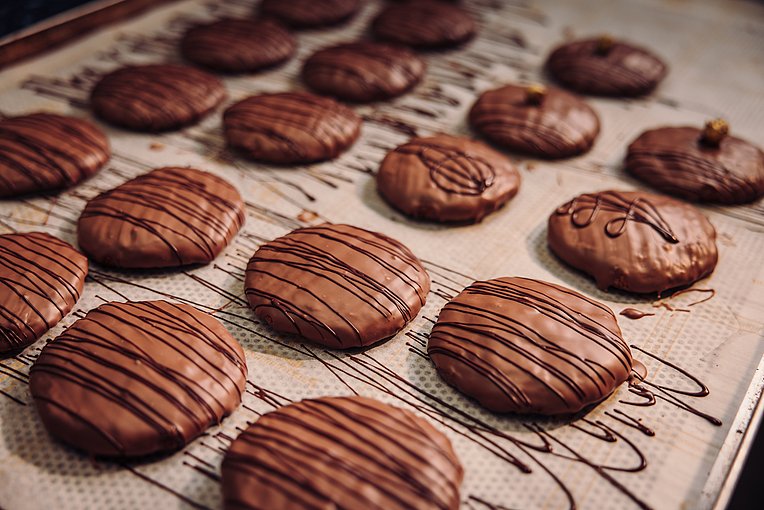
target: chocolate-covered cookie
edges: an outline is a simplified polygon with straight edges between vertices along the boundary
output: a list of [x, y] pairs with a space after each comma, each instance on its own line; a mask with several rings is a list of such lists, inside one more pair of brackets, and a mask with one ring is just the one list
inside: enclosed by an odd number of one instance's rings
[[48, 234], [36, 232], [0, 235], [0, 280], [2, 287], [0, 294], [0, 353], [15, 351], [30, 345], [68, 314], [80, 297], [88, 270], [87, 258], [67, 243]]
[[171, 64], [128, 66], [116, 70], [102, 77], [91, 92], [91, 102], [93, 110], [99, 117], [112, 124], [138, 131], [156, 132], [177, 129], [197, 122], [222, 102], [226, 95], [222, 82], [212, 75], [191, 67]]
[[443, 222], [460, 221], [480, 221], [488, 214], [498, 209], [517, 193], [520, 182], [519, 173], [506, 157], [482, 143], [468, 138], [440, 134], [426, 138], [416, 138], [390, 152], [381, 163], [377, 178], [377, 188], [382, 197], [394, 207], [409, 216]]
[[744, 140], [727, 135], [728, 126], [723, 120], [710, 121], [703, 130], [692, 127], [665, 127], [649, 130], [640, 135], [629, 147], [625, 165], [627, 171], [644, 182], [662, 191], [693, 201], [735, 204], [750, 202], [764, 196], [764, 151]]
[[66, 443], [92, 455], [105, 456], [135, 457], [179, 449], [230, 414], [240, 403], [246, 380], [247, 371], [243, 349], [215, 318], [190, 306], [161, 301], [104, 304], [92, 310], [44, 348], [30, 370], [30, 390], [41, 419], [49, 433]]
[[367, 102], [388, 99], [405, 93], [417, 84], [424, 74], [425, 64], [416, 54], [405, 48], [386, 44], [370, 42], [355, 42], [341, 44], [320, 50], [307, 59], [302, 70], [302, 76], [307, 85], [318, 93], [356, 102]]
[[447, 437], [423, 419], [411, 412], [366, 397], [324, 397], [291, 404], [262, 416], [233, 442], [223, 461], [222, 476], [224, 507], [228, 510], [260, 509], [287, 510], [319, 509], [454, 510], [459, 508], [459, 489], [463, 476], [463, 469]]
[[372, 22], [372, 30], [377, 38], [396, 43], [422, 49], [452, 47], [465, 42], [473, 37], [476, 31], [476, 26], [470, 15], [460, 7], [442, 2], [431, 0], [419, 0], [387, 6]]
[[151, 171], [99, 195], [88, 202], [79, 219], [77, 228], [79, 246], [95, 261], [105, 265], [124, 268], [158, 268], [210, 262], [223, 250], [238, 231], [244, 220], [244, 207], [241, 197], [234, 187], [220, 177], [196, 169], [168, 167]]
[[51, 191], [70, 187], [91, 176], [101, 169], [111, 156], [108, 140], [102, 131], [88, 121], [72, 117], [48, 113], [35, 113], [29, 115], [0, 119], [0, 197], [13, 197], [30, 193]]
[[393, 336], [415, 317], [425, 302], [430, 286], [430, 278], [419, 260], [402, 244], [384, 235], [348, 225], [323, 224], [315, 227], [302, 228], [261, 246], [247, 264], [245, 285], [247, 299], [257, 316], [277, 331], [297, 335], [313, 342], [334, 348], [344, 349], [370, 345]]
[[564, 86], [580, 93], [607, 96], [638, 96], [650, 93], [667, 74], [667, 66], [656, 56], [646, 49], [621, 41], [617, 41], [607, 35], [602, 37], [576, 41], [564, 44], [558, 47], [549, 55], [546, 66], [551, 75]]
[[520, 152], [549, 159], [570, 157], [589, 151], [599, 133], [599, 120], [595, 111], [583, 100], [565, 91], [553, 87], [508, 85], [482, 93], [469, 112], [469, 122], [475, 130], [496, 144]]
[[292, 34], [275, 21], [268, 20], [238, 19], [229, 18], [193, 27], [186, 32], [181, 41], [181, 51], [184, 57], [192, 62], [214, 70], [233, 73], [252, 72], [280, 64], [292, 57], [296, 48], [296, 42]]
[[265, 16], [271, 16], [294, 28], [311, 28], [334, 25], [347, 20], [356, 14], [360, 5], [359, 0], [263, 0], [260, 5], [260, 13]]
[[361, 119], [353, 110], [331, 99], [301, 92], [266, 94], [249, 97], [231, 106], [225, 111], [223, 119], [225, 136], [229, 145], [243, 152], [253, 159], [280, 164], [307, 163], [333, 159], [352, 145], [360, 134]]
[[614, 314], [608, 307], [565, 287], [534, 279], [505, 277], [486, 281], [478, 281], [469, 286], [443, 308], [428, 340], [428, 353], [439, 373], [447, 382], [491, 411], [553, 415], [575, 413], [604, 399], [629, 378], [633, 363], [629, 347], [623, 339]]
[[714, 228], [702, 212], [692, 205], [664, 196], [641, 192], [604, 191], [579, 196], [561, 206], [550, 216], [548, 224], [548, 242], [551, 249], [560, 259], [594, 277], [598, 287], [603, 290], [613, 287], [636, 293], [659, 293], [672, 288], [688, 285], [712, 273], [717, 261], [716, 234]]

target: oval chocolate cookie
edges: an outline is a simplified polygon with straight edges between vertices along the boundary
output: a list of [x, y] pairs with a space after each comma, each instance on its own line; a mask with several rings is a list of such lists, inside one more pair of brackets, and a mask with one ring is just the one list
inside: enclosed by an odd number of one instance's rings
[[206, 115], [222, 102], [226, 95], [222, 82], [212, 75], [188, 66], [162, 64], [158, 65], [126, 66], [103, 76], [91, 92], [91, 102], [94, 112], [103, 119], [115, 125], [139, 131], [157, 132], [176, 129], [195, 123]]
[[307, 163], [333, 159], [352, 145], [360, 134], [361, 119], [353, 110], [331, 99], [301, 92], [289, 92], [252, 96], [234, 104], [225, 111], [223, 120], [226, 139], [229, 145], [244, 152], [253, 159], [280, 164]]
[[37, 113], [23, 116], [8, 118], [0, 121], [0, 197], [14, 197], [25, 194], [58, 190], [72, 186], [95, 174], [109, 160], [110, 152], [108, 140], [102, 131], [88, 121], [71, 117], [47, 113]]
[[574, 156], [589, 151], [599, 133], [600, 126], [597, 114], [587, 103], [575, 96], [562, 90], [550, 87], [506, 85], [500, 88], [484, 92], [473, 106], [469, 114], [469, 121], [474, 129], [496, 144], [520, 152], [544, 158], [562, 158]]
[[233, 442], [223, 460], [222, 475], [224, 506], [227, 510], [262, 509], [295, 510], [314, 509], [455, 510], [459, 508], [459, 489], [463, 476], [463, 469], [447, 437], [423, 419], [411, 412], [366, 397], [324, 397], [291, 404], [262, 416]]
[[274, 17], [284, 23], [295, 28], [310, 28], [334, 25], [347, 20], [356, 14], [360, 5], [359, 0], [263, 0], [260, 5], [261, 14]]
[[460, 391], [476, 400], [484, 407], [496, 412], [535, 413], [547, 415], [572, 414], [604, 399], [629, 378], [633, 363], [629, 347], [623, 339], [615, 316], [608, 307], [567, 288], [539, 280], [507, 277], [473, 283], [443, 308], [429, 338], [428, 353], [441, 376]]
[[423, 0], [387, 6], [372, 22], [372, 30], [377, 38], [421, 49], [451, 47], [465, 42], [473, 37], [476, 31], [475, 23], [468, 13], [458, 6], [432, 0]]
[[169, 167], [150, 171], [98, 196], [88, 202], [78, 221], [78, 241], [81, 248], [95, 261], [105, 265], [124, 268], [158, 268], [210, 262], [225, 248], [244, 222], [244, 206], [240, 195], [228, 182], [212, 174], [191, 168], [177, 168]]
[[80, 297], [88, 270], [87, 258], [67, 243], [46, 233], [0, 234], [0, 279], [3, 289], [0, 293], [0, 353], [15, 351], [30, 345], [67, 315]]
[[611, 37], [604, 36], [599, 38], [586, 39], [565, 44], [555, 49], [548, 58], [546, 65], [550, 73], [555, 79], [566, 87], [581, 93], [608, 96], [622, 96], [627, 97], [644, 95], [652, 91], [667, 74], [667, 67], [659, 58], [647, 50], [621, 41], [614, 41]]
[[246, 380], [247, 370], [243, 349], [215, 318], [190, 306], [162, 301], [105, 304], [92, 310], [44, 348], [30, 370], [30, 390], [40, 416], [49, 433], [66, 443], [92, 455], [105, 456], [136, 457], [179, 449], [230, 414], [240, 403]]
[[730, 136], [725, 136], [715, 144], [704, 142], [703, 130], [691, 127], [664, 127], [643, 132], [629, 147], [625, 167], [628, 172], [644, 182], [664, 192], [694, 201], [736, 204], [750, 202], [764, 196], [764, 152], [749, 142]]
[[307, 340], [333, 348], [344, 349], [370, 345], [393, 336], [415, 317], [425, 302], [430, 286], [430, 278], [419, 260], [402, 244], [384, 235], [348, 225], [323, 224], [319, 226], [299, 229], [261, 246], [248, 263], [245, 284], [248, 301], [258, 317], [280, 332], [299, 335]]
[[561, 206], [550, 216], [548, 224], [548, 242], [551, 249], [560, 259], [594, 277], [598, 287], [603, 290], [613, 287], [636, 293], [660, 293], [669, 289], [689, 285], [711, 273], [717, 263], [716, 232], [708, 219], [695, 207], [671, 198], [642, 192], [603, 191], [579, 196]]
[[425, 63], [411, 51], [402, 47], [370, 42], [354, 42], [341, 44], [320, 50], [314, 54], [305, 62], [302, 72], [303, 79], [309, 87], [317, 92], [350, 101], [363, 102], [382, 100], [401, 95], [416, 85], [424, 75]]
[[277, 22], [247, 19], [233, 19], [229, 18], [193, 27], [186, 32], [181, 41], [181, 52], [186, 59], [192, 62], [211, 69], [230, 73], [253, 72], [280, 64], [292, 57], [296, 48], [295, 38]]
[[415, 138], [387, 154], [380, 167], [377, 177], [377, 188], [382, 197], [397, 209], [409, 216], [443, 222], [460, 221], [480, 221], [488, 214], [498, 209], [517, 193], [520, 182], [519, 173], [507, 158], [484, 144], [467, 138], [441, 134], [427, 138]]

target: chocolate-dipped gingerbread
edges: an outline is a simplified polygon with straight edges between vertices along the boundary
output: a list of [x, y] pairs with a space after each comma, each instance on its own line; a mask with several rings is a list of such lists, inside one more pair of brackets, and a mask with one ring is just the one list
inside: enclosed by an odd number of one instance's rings
[[583, 194], [560, 206], [550, 217], [548, 223], [548, 242], [551, 249], [560, 259], [594, 277], [598, 287], [603, 290], [613, 287], [636, 293], [659, 293], [677, 287], [689, 285], [714, 271], [717, 260], [716, 231], [704, 214], [692, 205], [667, 197], [644, 192], [604, 191], [599, 193]]
[[507, 277], [473, 283], [443, 308], [428, 340], [428, 353], [439, 373], [447, 382], [492, 411], [554, 415], [575, 413], [604, 399], [629, 378], [633, 363], [629, 347], [623, 339], [614, 314], [608, 307], [565, 287], [534, 279]]
[[589, 105], [579, 98], [558, 88], [535, 85], [525, 86], [507, 85], [483, 93], [474, 104], [469, 114], [469, 122], [475, 130], [496, 144], [520, 152], [550, 159], [570, 157], [586, 152], [591, 148], [599, 132], [600, 126], [597, 114]]
[[307, 85], [316, 92], [355, 102], [367, 102], [388, 99], [405, 93], [417, 84], [424, 74], [425, 64], [416, 54], [405, 48], [386, 44], [362, 41], [358, 42], [344, 43], [320, 50], [307, 59], [302, 70], [302, 76]]
[[664, 127], [646, 131], [629, 145], [625, 166], [627, 171], [647, 184], [660, 190], [692, 201], [737, 204], [750, 202], [764, 196], [764, 151], [744, 140], [728, 135], [728, 124], [722, 120], [718, 119], [708, 123], [704, 129], [692, 127]]
[[227, 18], [210, 23], [194, 26], [185, 33], [181, 41], [181, 52], [186, 59], [192, 62], [211, 69], [232, 73], [253, 72], [280, 64], [292, 57], [296, 48], [296, 42], [294, 36], [278, 23], [270, 20], [237, 19]]
[[50, 113], [35, 113], [29, 115], [0, 119], [0, 197], [14, 197], [30, 193], [53, 191], [73, 186], [99, 171], [110, 157], [109, 141], [102, 131], [86, 120]]
[[257, 160], [281, 164], [306, 163], [333, 159], [352, 145], [360, 134], [361, 119], [353, 110], [331, 99], [302, 92], [289, 92], [251, 96], [229, 107], [224, 113], [223, 120], [225, 135], [228, 144]]
[[93, 260], [105, 265], [124, 268], [150, 268], [173, 267], [210, 262], [225, 248], [244, 222], [244, 206], [241, 197], [234, 187], [220, 177], [192, 168], [167, 167], [151, 171], [99, 195], [88, 202], [79, 219], [77, 228], [79, 245]]
[[88, 270], [87, 258], [67, 243], [46, 233], [36, 232], [0, 235], [0, 281], [2, 285], [0, 292], [0, 353], [15, 351], [30, 345], [67, 315], [80, 297]]
[[405, 45], [420, 49], [426, 49], [452, 47], [465, 42], [472, 38], [476, 32], [476, 26], [470, 15], [460, 7], [435, 0], [419, 0], [399, 4], [389, 5], [373, 20], [372, 31], [377, 38], [391, 42]]
[[546, 66], [552, 76], [565, 87], [584, 94], [627, 97], [644, 95], [652, 91], [667, 74], [667, 67], [661, 59], [648, 50], [622, 41], [618, 41], [609, 36], [601, 36], [596, 38], [575, 41], [561, 45], [552, 51], [548, 58]]
[[430, 286], [430, 278], [419, 260], [401, 243], [384, 235], [348, 225], [323, 224], [315, 227], [302, 228], [261, 246], [247, 264], [245, 285], [247, 299], [257, 316], [277, 331], [299, 335], [307, 340], [333, 348], [344, 349], [370, 345], [393, 336], [415, 317], [425, 302]]
[[91, 92], [91, 102], [94, 112], [101, 118], [110, 123], [137, 131], [158, 132], [176, 129], [195, 123], [206, 115], [222, 102], [226, 95], [222, 82], [212, 75], [189, 66], [169, 64], [154, 64], [150, 65], [128, 66], [116, 70], [102, 77]]
[[390, 152], [381, 163], [377, 178], [377, 188], [382, 197], [397, 209], [412, 217], [444, 222], [480, 221], [488, 214], [498, 209], [516, 194], [520, 183], [519, 173], [506, 157], [482, 143], [465, 137], [439, 134], [431, 137], [416, 138]]
[[355, 15], [360, 6], [360, 0], [262, 0], [260, 7], [260, 13], [266, 17], [272, 17], [292, 27], [301, 29], [322, 27], [342, 23]]
[[92, 455], [104, 456], [135, 457], [179, 449], [237, 408], [245, 385], [247, 371], [243, 349], [215, 318], [190, 306], [162, 301], [105, 304], [92, 310], [44, 348], [30, 370], [30, 390], [42, 421], [49, 433], [66, 443]]
[[397, 510], [457, 510], [460, 504], [459, 489], [463, 476], [463, 469], [447, 437], [423, 419], [409, 411], [363, 397], [326, 397], [294, 403], [264, 415], [237, 438], [225, 455], [222, 466], [224, 507], [228, 510], [239, 509], [302, 510], [306, 508]]

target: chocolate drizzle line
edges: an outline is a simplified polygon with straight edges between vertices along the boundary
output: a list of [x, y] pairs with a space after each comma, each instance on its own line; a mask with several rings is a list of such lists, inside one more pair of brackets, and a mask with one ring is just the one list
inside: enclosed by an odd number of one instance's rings
[[617, 238], [625, 232], [629, 221], [645, 224], [652, 228], [668, 242], [675, 244], [680, 242], [668, 224], [660, 214], [655, 206], [643, 197], [639, 197], [631, 201], [621, 194], [614, 191], [607, 191], [602, 193], [580, 195], [557, 209], [556, 215], [570, 215], [571, 223], [578, 228], [584, 228], [590, 226], [594, 221], [597, 214], [601, 211], [607, 212], [622, 213], [622, 216], [617, 216], [606, 223], [604, 231], [610, 238]]
[[427, 141], [415, 140], [397, 148], [396, 152], [409, 155], [415, 155], [429, 171], [431, 180], [442, 190], [451, 193], [470, 196], [480, 196], [493, 185], [496, 174], [491, 163], [480, 157], [452, 147]]

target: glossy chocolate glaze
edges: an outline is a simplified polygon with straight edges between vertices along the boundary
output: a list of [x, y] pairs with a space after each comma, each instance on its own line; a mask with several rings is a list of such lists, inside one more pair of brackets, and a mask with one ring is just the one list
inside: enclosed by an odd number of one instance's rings
[[30, 193], [53, 191], [73, 186], [99, 171], [108, 160], [111, 154], [108, 139], [102, 131], [86, 120], [50, 113], [35, 113], [29, 115], [0, 119], [0, 197], [14, 197]]
[[717, 262], [716, 234], [714, 228], [702, 212], [693, 206], [664, 196], [641, 192], [622, 192], [613, 190], [579, 196], [559, 207], [550, 217], [548, 223], [548, 241], [550, 249], [565, 262], [593, 276], [599, 288], [603, 290], [613, 287], [636, 293], [658, 293], [695, 282], [711, 273]]
[[463, 470], [448, 438], [425, 420], [408, 411], [366, 397], [323, 397], [286, 406], [265, 415], [241, 434], [232, 444], [225, 457], [222, 465], [224, 505], [226, 509], [258, 509], [301, 510], [307, 508], [335, 508], [450, 510], [459, 509], [459, 489], [463, 476]]
[[162, 301], [105, 304], [91, 311], [45, 347], [30, 371], [30, 389], [40, 416], [49, 433], [68, 444], [93, 455], [134, 457], [178, 449], [232, 412], [240, 403], [247, 372], [243, 349], [215, 318], [190, 306]]
[[371, 28], [375, 36], [380, 39], [421, 49], [452, 47], [468, 41], [475, 35], [477, 28], [474, 21], [468, 13], [460, 7], [432, 0], [421, 0], [413, 2], [409, 2], [387, 6], [372, 22]]
[[425, 302], [430, 286], [430, 278], [419, 260], [402, 244], [384, 235], [347, 225], [324, 224], [319, 226], [299, 229], [260, 247], [247, 265], [245, 287], [248, 300], [255, 313], [277, 331], [299, 335], [310, 341], [334, 348], [345, 349], [373, 344], [394, 335], [415, 317]]
[[244, 204], [237, 190], [224, 180], [212, 174], [191, 168], [168, 167], [155, 170], [131, 180], [90, 200], [81, 214], [77, 225], [79, 246], [94, 260], [104, 265], [127, 268], [148, 268], [171, 267], [210, 262], [230, 242], [244, 222]]

